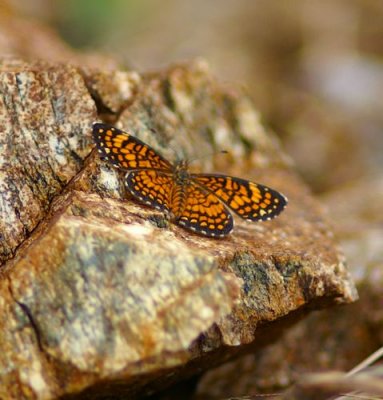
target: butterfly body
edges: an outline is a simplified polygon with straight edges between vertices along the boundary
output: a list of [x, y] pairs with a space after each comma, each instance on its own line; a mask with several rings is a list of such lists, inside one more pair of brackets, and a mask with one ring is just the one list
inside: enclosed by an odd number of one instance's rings
[[101, 157], [106, 159], [110, 163], [127, 172], [125, 179], [126, 187], [133, 197], [146, 204], [156, 208], [168, 214], [173, 222], [196, 233], [211, 237], [224, 237], [232, 231], [234, 224], [229, 208], [242, 218], [251, 221], [269, 220], [279, 214], [287, 204], [286, 198], [278, 192], [265, 186], [238, 178], [216, 174], [194, 174], [189, 172], [187, 161], [181, 161], [173, 165], [149, 146], [135, 137], [114, 127], [103, 124], [95, 124], [93, 128], [93, 136]]
[[188, 194], [188, 188], [191, 184], [191, 179], [187, 169], [188, 167], [186, 162], [182, 161], [177, 163], [173, 171], [173, 179], [174, 183], [172, 189], [170, 203], [173, 204], [173, 213], [175, 218], [182, 214], [182, 212], [186, 203], [186, 199]]

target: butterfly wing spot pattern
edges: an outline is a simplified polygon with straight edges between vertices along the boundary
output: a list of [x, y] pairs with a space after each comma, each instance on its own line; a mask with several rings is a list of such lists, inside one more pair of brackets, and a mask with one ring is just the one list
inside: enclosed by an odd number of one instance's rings
[[170, 215], [173, 222], [192, 232], [210, 237], [225, 237], [232, 231], [234, 224], [231, 210], [243, 219], [251, 221], [262, 221], [269, 220], [280, 214], [287, 204], [287, 200], [285, 196], [274, 190], [265, 186], [239, 178], [216, 174], [189, 174], [186, 163], [173, 165], [148, 145], [137, 138], [112, 126], [96, 122], [93, 127], [93, 137], [101, 157], [111, 164], [127, 172], [125, 183], [128, 190], [134, 198], [147, 205], [155, 208]]
[[182, 226], [188, 229], [201, 234], [212, 237], [223, 237], [230, 233], [233, 228], [233, 220], [232, 216], [228, 210], [220, 200], [214, 194], [210, 193], [194, 184], [191, 184], [188, 188], [187, 194], [184, 206], [177, 223]]
[[287, 203], [287, 199], [280, 193], [263, 185], [258, 184], [238, 178], [221, 175], [198, 174], [192, 175], [193, 179], [204, 187], [209, 189], [234, 212], [242, 218], [251, 221], [263, 221], [271, 219], [278, 215], [285, 207]]
[[126, 133], [112, 126], [98, 123], [93, 125], [93, 137], [97, 147], [100, 156], [110, 163], [124, 170], [147, 169], [168, 170], [172, 168], [171, 164], [143, 142], [137, 138]]
[[168, 189], [172, 187], [172, 180], [171, 175], [161, 174], [154, 170], [136, 170], [128, 174], [125, 179], [126, 186], [131, 195], [143, 203], [164, 212], [171, 213], [168, 205], [170, 201], [169, 197], [170, 193]]

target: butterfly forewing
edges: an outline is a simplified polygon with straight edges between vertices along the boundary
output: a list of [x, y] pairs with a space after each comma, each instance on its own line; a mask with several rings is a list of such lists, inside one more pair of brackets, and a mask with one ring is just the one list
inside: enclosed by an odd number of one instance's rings
[[209, 237], [222, 237], [230, 233], [233, 228], [233, 218], [221, 201], [213, 194], [206, 190], [192, 183], [191, 182], [187, 189], [183, 211], [177, 216], [177, 223], [187, 229]]
[[238, 178], [223, 175], [193, 174], [191, 179], [199, 185], [207, 189], [214, 194], [231, 209], [242, 218], [253, 221], [267, 220], [275, 217], [284, 209], [287, 203], [287, 199], [281, 193], [262, 185]]
[[138, 171], [133, 171], [127, 175], [125, 179], [126, 187], [133, 196], [140, 201], [146, 204], [154, 207], [162, 211], [169, 212], [171, 211], [171, 194], [173, 190], [173, 185], [174, 183], [171, 175], [164, 174], [154, 170], [136, 170]]
[[126, 170], [148, 169], [163, 170], [170, 170], [172, 165], [149, 146], [137, 138], [123, 131], [108, 125], [100, 123], [93, 124], [93, 136], [97, 146], [100, 156], [108, 161], [112, 164]]

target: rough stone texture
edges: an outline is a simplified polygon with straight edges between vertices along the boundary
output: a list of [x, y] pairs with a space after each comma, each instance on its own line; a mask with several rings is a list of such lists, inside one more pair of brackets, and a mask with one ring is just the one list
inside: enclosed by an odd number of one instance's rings
[[[138, 224], [133, 216], [139, 207], [80, 193], [74, 193], [63, 198], [55, 206], [56, 219], [45, 231], [43, 236], [28, 247], [9, 274], [4, 277], [3, 297], [13, 297], [13, 306], [1, 313], [4, 318], [3, 327], [12, 327], [2, 339], [7, 350], [0, 357], [1, 379], [7, 377], [12, 369], [8, 358], [17, 343], [22, 347], [14, 367], [25, 364], [26, 370], [31, 357], [35, 364], [25, 373], [30, 379], [31, 389], [43, 399], [61, 391], [44, 376], [60, 363], [59, 375], [65, 372], [66, 389], [77, 389], [79, 378], [89, 383], [113, 376], [134, 376], [139, 373], [168, 368], [183, 362], [187, 356], [184, 351], [198, 335], [231, 310], [233, 301], [239, 294], [239, 279], [218, 269], [214, 258], [202, 251], [191, 251], [185, 242], [164, 231], [159, 234], [149, 222]], [[35, 354], [30, 354], [29, 347], [35, 347]], [[41, 370], [44, 364], [49, 363], [51, 367]], [[24, 389], [20, 383], [20, 396]]]
[[[176, 66], [161, 72], [135, 77], [133, 87], [126, 84], [133, 75], [125, 72], [86, 71], [59, 65], [33, 64], [33, 68], [23, 64], [4, 63], [3, 69], [5, 90], [16, 94], [13, 102], [3, 102], [1, 118], [4, 161], [12, 166], [2, 170], [1, 204], [7, 204], [9, 211], [1, 213], [2, 232], [7, 237], [4, 259], [9, 258], [1, 276], [0, 327], [0, 382], [9, 399], [49, 399], [64, 395], [125, 398], [152, 391], [202, 371], [252, 347], [262, 346], [280, 335], [283, 329], [302, 316], [302, 310], [355, 300], [356, 292], [320, 207], [290, 168], [288, 159], [282, 154], [272, 134], [264, 130], [249, 100], [239, 91], [218, 85], [202, 61], [186, 66]], [[290, 201], [288, 208], [276, 220], [257, 224], [237, 220], [233, 235], [221, 240], [209, 239], [192, 234], [170, 223], [158, 212], [133, 202], [125, 193], [122, 173], [101, 161], [94, 152], [90, 154], [89, 127], [95, 115], [95, 105], [88, 92], [94, 92], [100, 116], [130, 131], [173, 160], [178, 156], [193, 158], [224, 148], [230, 151], [230, 157], [210, 157], [193, 164], [196, 170], [224, 172], [264, 183], [286, 194]], [[18, 190], [41, 194], [37, 207], [30, 195], [21, 203], [8, 201], [14, 194], [11, 184], [17, 178]], [[20, 215], [28, 231], [14, 230], [11, 218]], [[8, 117], [10, 104], [15, 104], [12, 120]], [[19, 172], [20, 164], [29, 166], [25, 173]], [[22, 86], [15, 76], [31, 69], [22, 76]], [[31, 86], [40, 96], [31, 96]], [[39, 91], [41, 81], [47, 91]], [[39, 172], [38, 180], [32, 173], [35, 169]]]
[[119, 113], [123, 108], [128, 106], [133, 99], [138, 90], [140, 84], [141, 78], [137, 72], [131, 71], [118, 71], [96, 70], [90, 67], [81, 69], [86, 83], [93, 97], [96, 101], [101, 115], [105, 118], [107, 118], [109, 113], [113, 115]]
[[84, 157], [88, 154], [91, 148], [90, 134], [89, 130], [96, 115], [96, 108], [79, 73], [73, 67], [61, 65], [50, 65], [38, 62], [29, 64], [19, 61], [3, 60], [0, 64], [0, 186], [0, 210], [1, 214], [0, 225], [0, 263], [13, 256], [16, 249], [43, 218], [53, 197], [61, 191], [69, 181], [82, 167]]

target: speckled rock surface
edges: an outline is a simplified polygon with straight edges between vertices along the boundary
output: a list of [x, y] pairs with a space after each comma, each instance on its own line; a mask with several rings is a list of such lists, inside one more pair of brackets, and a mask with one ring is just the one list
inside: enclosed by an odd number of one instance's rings
[[91, 149], [90, 135], [83, 135], [90, 127], [96, 115], [96, 107], [78, 71], [73, 67], [61, 65], [52, 65], [37, 62], [29, 64], [18, 60], [3, 60], [0, 64], [0, 190], [1, 195], [0, 206], [1, 215], [0, 224], [1, 239], [0, 244], [0, 263], [12, 257], [16, 249], [28, 236], [46, 214], [52, 198], [62, 190], [73, 176], [82, 168], [84, 158]]
[[[272, 134], [263, 128], [251, 103], [239, 90], [220, 86], [212, 77], [205, 63], [197, 62], [142, 76], [117, 70], [115, 76], [103, 71], [79, 71], [73, 67], [39, 64], [24, 79], [22, 88], [30, 88], [34, 82], [43, 80], [47, 92], [60, 93], [60, 112], [50, 116], [52, 101], [44, 102], [45, 96], [20, 95], [20, 88], [14, 101], [0, 106], [0, 124], [5, 127], [1, 135], [5, 162], [17, 165], [1, 169], [1, 203], [9, 208], [1, 214], [2, 231], [7, 239], [0, 285], [0, 348], [0, 386], [8, 393], [4, 399], [53, 399], [64, 395], [81, 398], [130, 397], [151, 392], [218, 364], [250, 347], [262, 346], [280, 335], [283, 329], [302, 316], [302, 310], [354, 301], [357, 294], [321, 208], [295, 174]], [[257, 224], [237, 220], [233, 234], [222, 240], [209, 239], [192, 234], [168, 222], [161, 213], [133, 202], [125, 192], [122, 173], [106, 164], [91, 150], [90, 127], [97, 106], [99, 119], [110, 121], [140, 137], [171, 160], [181, 157], [194, 158], [223, 148], [231, 151], [229, 156], [206, 157], [192, 166], [197, 170], [223, 172], [263, 183], [285, 193], [290, 201], [287, 209], [275, 220]], [[19, 186], [42, 197], [36, 208], [29, 197], [22, 203], [7, 201], [13, 195], [11, 183], [14, 173]], [[13, 64], [4, 63], [3, 84], [10, 93], [18, 85]], [[22, 226], [32, 226], [29, 230], [14, 231], [8, 215], [23, 215]], [[20, 136], [38, 144], [28, 152]], [[40, 179], [30, 179], [30, 171], [38, 167]], [[13, 119], [8, 119], [10, 104], [23, 105], [12, 109]], [[30, 168], [18, 173], [20, 160]], [[61, 179], [57, 181], [50, 176], [52, 169]], [[62, 147], [49, 145], [56, 142], [68, 144]], [[134, 75], [134, 91], [128, 83]], [[56, 79], [54, 86], [44, 79]], [[30, 70], [23, 63], [21, 71]], [[60, 72], [63, 79], [54, 78]]]

